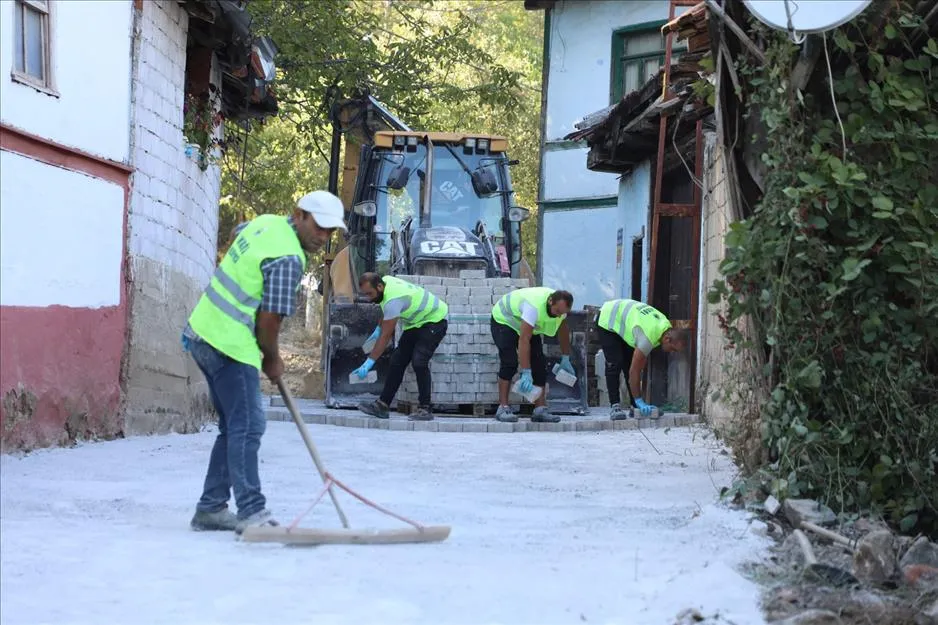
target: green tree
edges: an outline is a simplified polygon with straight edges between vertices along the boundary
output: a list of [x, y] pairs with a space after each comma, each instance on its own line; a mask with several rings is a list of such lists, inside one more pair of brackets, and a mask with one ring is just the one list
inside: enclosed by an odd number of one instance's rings
[[[232, 226], [259, 213], [289, 211], [298, 195], [327, 185], [331, 128], [328, 113], [330, 96], [366, 91], [375, 95], [412, 127], [431, 130], [462, 130], [503, 134], [509, 139], [510, 155], [521, 162], [512, 169], [518, 204], [533, 208], [536, 202], [540, 89], [541, 14], [525, 11], [521, 2], [502, 1], [358, 0], [264, 0], [251, 3], [255, 31], [272, 36], [279, 49], [277, 87], [280, 115], [263, 123], [252, 122], [241, 128], [229, 126], [223, 170], [219, 247], [224, 249]], [[534, 260], [535, 219], [523, 227], [527, 258]]]

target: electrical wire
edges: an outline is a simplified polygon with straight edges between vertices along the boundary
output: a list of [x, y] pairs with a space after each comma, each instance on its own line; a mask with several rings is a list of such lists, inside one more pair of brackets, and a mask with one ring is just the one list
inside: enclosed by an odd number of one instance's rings
[[838, 109], [834, 87], [834, 82], [832, 74], [832, 69], [827, 45], [826, 32], [822, 33], [825, 57], [829, 81], [829, 85], [831, 97], [835, 115], [838, 123], [841, 135], [843, 152], [842, 153], [843, 160], [846, 160], [847, 152], [847, 148], [844, 127]]

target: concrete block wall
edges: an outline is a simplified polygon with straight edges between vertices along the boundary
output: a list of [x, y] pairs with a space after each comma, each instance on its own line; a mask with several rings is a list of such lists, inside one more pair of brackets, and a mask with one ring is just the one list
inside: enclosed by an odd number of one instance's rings
[[[195, 159], [185, 155], [183, 131], [183, 107], [185, 83], [188, 16], [175, 0], [149, 0], [140, 4], [135, 16], [132, 112], [133, 122], [131, 155], [134, 167], [128, 225], [132, 311], [125, 371], [125, 434], [146, 434], [170, 431], [185, 432], [195, 430], [213, 414], [203, 376], [181, 347], [180, 336], [187, 318], [215, 268], [220, 173], [216, 164], [201, 172]], [[219, 83], [218, 71], [213, 71], [213, 82]]]
[[[491, 337], [490, 320], [492, 307], [504, 295], [513, 290], [530, 286], [527, 279], [496, 278], [486, 279], [483, 271], [463, 270], [458, 278], [445, 278], [429, 276], [399, 276], [400, 278], [423, 287], [445, 301], [448, 305], [449, 317], [447, 334], [431, 360], [432, 388], [431, 400], [433, 404], [453, 405], [457, 404], [498, 403], [497, 374], [499, 366], [498, 352]], [[416, 381], [412, 369], [408, 368], [397, 396], [397, 401], [418, 402]], [[396, 334], [399, 340], [402, 331], [399, 323]], [[522, 401], [520, 397], [512, 397], [515, 402]]]

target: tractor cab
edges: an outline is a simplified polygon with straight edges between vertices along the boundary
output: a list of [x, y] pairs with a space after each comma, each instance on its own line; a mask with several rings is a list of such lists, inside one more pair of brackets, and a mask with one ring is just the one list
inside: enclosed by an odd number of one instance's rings
[[349, 221], [349, 252], [355, 275], [371, 270], [386, 274], [426, 275], [457, 277], [462, 269], [484, 270], [486, 277], [518, 277], [522, 258], [520, 224], [530, 215], [526, 208], [514, 207], [506, 139], [497, 136], [403, 131], [382, 131], [375, 133], [373, 144], [363, 146]]

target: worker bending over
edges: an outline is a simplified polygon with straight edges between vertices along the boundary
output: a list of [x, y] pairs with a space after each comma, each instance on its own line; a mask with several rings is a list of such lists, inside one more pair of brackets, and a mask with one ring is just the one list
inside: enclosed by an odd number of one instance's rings
[[627, 419], [632, 415], [631, 410], [623, 410], [620, 405], [619, 378], [625, 364], [629, 363], [627, 381], [630, 403], [639, 409], [642, 416], [650, 416], [655, 408], [643, 400], [641, 390], [641, 375], [651, 351], [660, 345], [665, 352], [677, 352], [683, 350], [686, 343], [685, 332], [672, 328], [671, 323], [663, 314], [651, 306], [631, 299], [620, 299], [605, 302], [600, 310], [597, 323], [600, 344], [605, 356], [605, 374], [610, 402], [612, 409], [611, 420]]
[[382, 321], [366, 342], [377, 340], [368, 358], [354, 373], [363, 380], [386, 348], [394, 333], [396, 324], [399, 318], [403, 325], [403, 333], [391, 358], [389, 370], [380, 399], [360, 404], [359, 409], [369, 415], [384, 419], [389, 418], [389, 408], [402, 382], [406, 368], [411, 363], [416, 377], [418, 389], [418, 410], [409, 419], [426, 421], [434, 419], [431, 409], [431, 375], [428, 363], [446, 334], [448, 309], [447, 304], [426, 289], [398, 278], [368, 272], [361, 275], [359, 285], [362, 294], [380, 306], [382, 311]]
[[521, 372], [519, 390], [523, 393], [530, 392], [535, 385], [543, 391], [535, 401], [535, 408], [531, 418], [533, 422], [559, 422], [561, 417], [550, 414], [546, 406], [546, 386], [547, 366], [541, 336], [558, 336], [562, 353], [561, 368], [575, 375], [570, 359], [570, 335], [565, 316], [573, 306], [573, 296], [569, 292], [545, 287], [532, 287], [515, 290], [503, 296], [492, 309], [491, 334], [499, 352], [500, 366], [498, 375], [499, 405], [495, 417], [498, 421], [513, 422], [518, 421], [508, 403], [511, 380], [517, 371], [520, 360]]
[[[206, 378], [211, 398], [218, 417], [218, 434], [211, 452], [202, 495], [190, 524], [194, 530], [233, 530], [240, 534], [248, 526], [277, 525], [267, 508], [259, 477], [258, 452], [267, 421], [261, 401], [259, 369], [275, 384], [281, 377], [285, 368], [277, 347], [282, 318], [295, 313], [297, 291], [307, 263], [305, 252], [318, 250], [336, 229], [346, 230], [343, 206], [339, 198], [325, 191], [316, 191], [301, 197], [291, 218], [266, 213], [241, 226], [193, 311], [183, 332], [182, 342]], [[233, 489], [238, 515], [229, 511], [227, 505]]]

